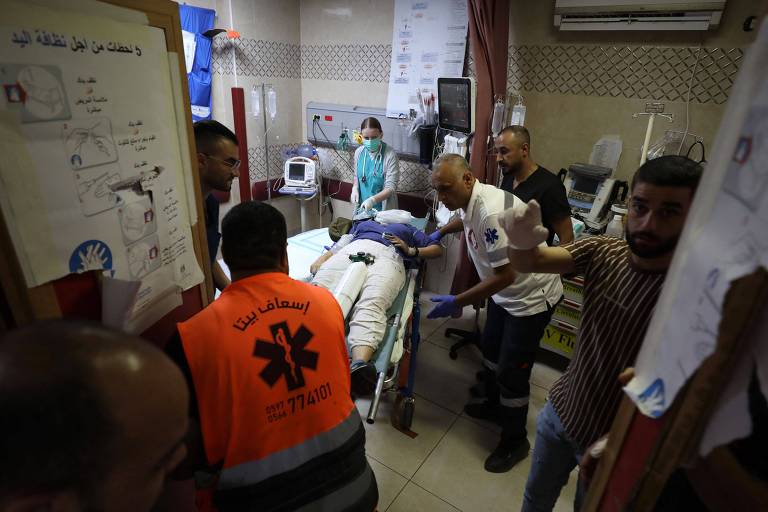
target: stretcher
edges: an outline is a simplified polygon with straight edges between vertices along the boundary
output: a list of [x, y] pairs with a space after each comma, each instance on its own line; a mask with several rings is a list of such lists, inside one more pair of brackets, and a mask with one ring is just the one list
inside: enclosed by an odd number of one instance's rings
[[[406, 281], [387, 312], [387, 323], [382, 342], [372, 359], [376, 368], [377, 376], [375, 390], [366, 419], [369, 424], [374, 423], [379, 406], [384, 393], [390, 391], [398, 393], [398, 415], [396, 419], [399, 427], [408, 430], [411, 426], [415, 404], [413, 392], [416, 368], [416, 356], [420, 340], [419, 329], [420, 307], [419, 299], [423, 276], [424, 262], [420, 260], [413, 264], [406, 262]], [[321, 228], [296, 235], [288, 240], [289, 269], [292, 277], [303, 280], [309, 280], [309, 265], [333, 243], [329, 238], [327, 229]], [[397, 387], [400, 364], [406, 351], [406, 345], [409, 353], [407, 379], [404, 386]], [[410, 224], [423, 231], [427, 222], [426, 218], [414, 218]]]

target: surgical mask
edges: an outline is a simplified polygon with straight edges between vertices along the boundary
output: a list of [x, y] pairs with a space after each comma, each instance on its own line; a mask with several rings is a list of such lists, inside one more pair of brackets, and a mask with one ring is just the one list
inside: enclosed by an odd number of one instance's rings
[[372, 138], [370, 139], [364, 139], [363, 142], [364, 147], [371, 152], [376, 152], [380, 148], [381, 142], [381, 138]]

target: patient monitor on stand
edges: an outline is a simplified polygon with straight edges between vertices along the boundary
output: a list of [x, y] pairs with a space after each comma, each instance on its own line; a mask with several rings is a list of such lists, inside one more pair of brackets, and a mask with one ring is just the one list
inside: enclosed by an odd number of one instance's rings
[[306, 202], [315, 197], [319, 190], [315, 170], [315, 163], [312, 159], [300, 156], [287, 159], [284, 165], [284, 186], [279, 189], [280, 194], [292, 195], [301, 200], [300, 201], [301, 232], [306, 231]]
[[623, 189], [622, 199], [626, 197], [627, 189], [627, 184], [611, 178], [612, 169], [589, 164], [577, 163], [569, 167], [564, 182], [568, 199], [573, 215], [584, 221], [588, 228], [595, 230], [603, 230], [608, 222], [608, 214], [611, 205], [617, 197], [619, 190]]
[[317, 187], [315, 179], [315, 162], [309, 158], [298, 156], [287, 159], [284, 165], [284, 180], [285, 184], [284, 188], [289, 189], [282, 193], [303, 192], [315, 193]]

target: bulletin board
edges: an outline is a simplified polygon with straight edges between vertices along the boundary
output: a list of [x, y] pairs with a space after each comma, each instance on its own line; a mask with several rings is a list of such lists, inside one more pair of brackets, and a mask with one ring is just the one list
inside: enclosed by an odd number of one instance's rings
[[126, 0], [64, 2], [59, 0], [38, 0], [8, 5], [0, 29], [0, 83], [0, 147], [7, 157], [0, 165], [2, 220], [0, 227], [0, 279], [6, 304], [15, 325], [49, 317], [76, 317], [103, 321], [109, 317], [113, 325], [162, 342], [173, 330], [176, 322], [189, 317], [208, 303], [212, 286], [205, 234], [202, 201], [196, 163], [178, 6], [169, 0], [150, 1]]

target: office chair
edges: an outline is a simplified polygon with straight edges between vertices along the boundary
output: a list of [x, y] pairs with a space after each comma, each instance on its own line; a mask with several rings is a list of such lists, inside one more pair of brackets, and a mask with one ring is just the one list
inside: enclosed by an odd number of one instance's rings
[[449, 357], [453, 360], [457, 359], [458, 355], [458, 350], [468, 345], [474, 344], [481, 349], [481, 329], [479, 323], [480, 310], [485, 306], [484, 300], [472, 305], [475, 310], [474, 327], [473, 331], [455, 328], [446, 328], [445, 335], [446, 338], [454, 336], [460, 339], [449, 348]]

